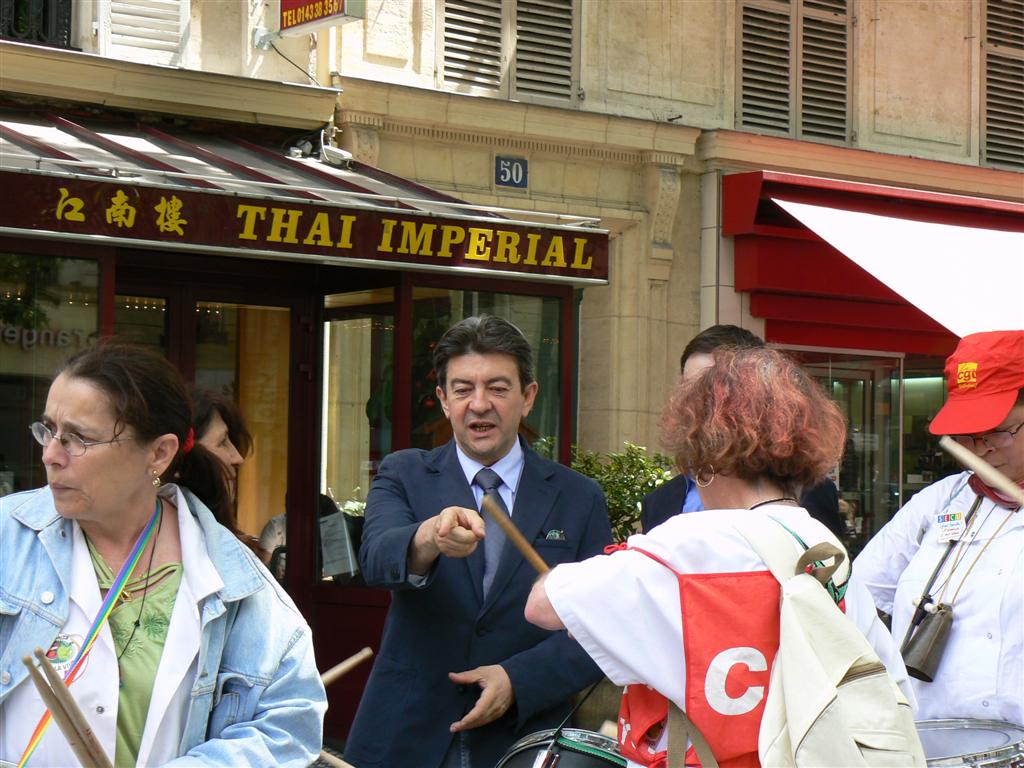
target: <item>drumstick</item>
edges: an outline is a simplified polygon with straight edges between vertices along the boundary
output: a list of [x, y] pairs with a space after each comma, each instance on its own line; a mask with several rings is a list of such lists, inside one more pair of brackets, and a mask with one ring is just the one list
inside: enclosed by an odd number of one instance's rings
[[351, 764], [325, 751], [320, 751], [320, 759], [327, 763], [335, 768], [354, 768]]
[[[30, 656], [23, 656], [23, 662], [40, 696], [74, 754], [84, 768], [110, 768], [110, 762], [99, 762], [90, 750], [84, 735], [77, 730], [67, 712], [63, 696], [49, 686], [43, 673], [36, 666]], [[76, 710], [78, 705], [71, 698], [62, 680], [61, 689]], [[105, 756], [100, 748], [100, 753], [105, 761]]]
[[68, 690], [67, 686], [48, 661], [41, 648], [36, 648], [34, 654], [52, 691], [61, 704], [76, 733], [80, 737], [93, 758], [95, 764], [104, 768], [110, 767], [111, 763], [78, 705]]
[[373, 656], [373, 650], [369, 647], [364, 647], [363, 649], [331, 668], [321, 675], [322, 683], [326, 686], [332, 683], [337, 679], [347, 673], [367, 659]]
[[535, 570], [542, 575], [547, 573], [550, 569], [536, 551], [523, 536], [507, 514], [497, 506], [493, 499], [484, 494], [482, 501], [482, 508], [502, 529], [506, 536], [514, 545]]
[[964, 466], [972, 470], [987, 484], [997, 489], [1024, 506], [1024, 490], [1014, 483], [1003, 473], [948, 436], [942, 436], [938, 444]]

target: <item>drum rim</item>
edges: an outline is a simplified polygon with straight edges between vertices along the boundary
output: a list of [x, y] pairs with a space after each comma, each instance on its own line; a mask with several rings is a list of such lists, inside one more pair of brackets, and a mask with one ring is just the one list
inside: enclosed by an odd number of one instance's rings
[[[502, 760], [513, 757], [528, 749], [533, 748], [545, 742], [550, 742], [557, 732], [559, 737], [571, 740], [576, 736], [577, 744], [591, 746], [596, 742], [597, 748], [608, 752], [615, 757], [622, 759], [617, 740], [598, 732], [577, 728], [546, 729], [527, 734], [515, 742], [503, 755]], [[579, 738], [583, 734], [588, 738]]]
[[[956, 718], [947, 718], [916, 721], [918, 732], [937, 733], [943, 731], [961, 730], [968, 728], [978, 731], [994, 733], [998, 732], [1008, 737], [1008, 741], [1004, 745], [977, 751], [931, 757], [925, 755], [928, 766], [954, 765], [972, 765], [979, 760], [1002, 759], [1024, 754], [1024, 726], [1005, 721], [986, 719]], [[957, 763], [947, 762], [958, 759]]]
[[969, 727], [977, 727], [983, 730], [987, 725], [989, 730], [1003, 730], [1007, 728], [1015, 730], [1024, 736], [1024, 725], [1016, 724], [1012, 722], [990, 719], [956, 718], [944, 718], [942, 719], [929, 719], [916, 721], [915, 725], [919, 731], [922, 726], [931, 726], [930, 730], [936, 730]]

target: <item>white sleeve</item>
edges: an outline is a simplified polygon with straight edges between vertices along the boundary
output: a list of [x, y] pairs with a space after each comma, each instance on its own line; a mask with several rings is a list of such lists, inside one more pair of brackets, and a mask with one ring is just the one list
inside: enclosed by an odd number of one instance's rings
[[846, 605], [847, 615], [864, 635], [913, 709], [917, 709], [916, 697], [896, 642], [878, 616], [870, 594], [865, 586], [851, 581], [846, 591]]
[[650, 684], [675, 701], [684, 701], [685, 691], [682, 626], [678, 581], [672, 571], [638, 552], [621, 551], [608, 555], [600, 555], [581, 562], [559, 565], [548, 575], [545, 585], [547, 596], [556, 613], [572, 635], [616, 685], [640, 683]]

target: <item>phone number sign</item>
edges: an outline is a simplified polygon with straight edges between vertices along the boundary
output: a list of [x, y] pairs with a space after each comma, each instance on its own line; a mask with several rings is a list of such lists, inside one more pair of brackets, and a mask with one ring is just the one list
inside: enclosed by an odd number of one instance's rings
[[346, 19], [348, 8], [352, 3], [348, 0], [280, 0], [280, 33], [303, 33], [312, 28], [342, 23]]

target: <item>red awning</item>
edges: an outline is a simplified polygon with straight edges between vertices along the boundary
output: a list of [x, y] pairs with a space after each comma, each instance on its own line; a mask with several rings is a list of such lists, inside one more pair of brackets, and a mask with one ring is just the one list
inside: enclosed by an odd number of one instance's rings
[[319, 135], [282, 135], [280, 130], [248, 126], [148, 123], [111, 116], [102, 119], [0, 107], [0, 235], [40, 238], [359, 266], [401, 268], [585, 284], [608, 282], [608, 237], [597, 219], [472, 205], [354, 160], [335, 148], [321, 149]]
[[974, 331], [1024, 327], [1024, 204], [773, 172], [755, 172], [726, 176], [723, 181], [723, 234], [735, 238], [735, 290], [751, 293], [751, 314], [765, 319], [767, 340], [779, 343], [947, 355], [960, 336]]

